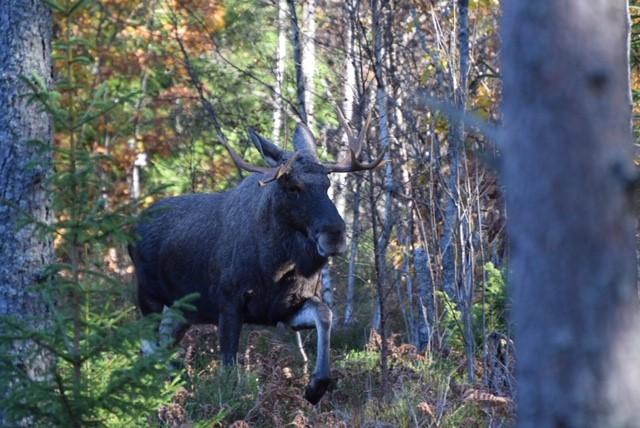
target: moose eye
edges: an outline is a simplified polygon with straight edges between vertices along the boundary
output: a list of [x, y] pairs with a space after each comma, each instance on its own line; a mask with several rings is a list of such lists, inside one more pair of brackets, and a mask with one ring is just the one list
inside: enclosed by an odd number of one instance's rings
[[302, 192], [304, 189], [302, 183], [296, 182], [291, 182], [287, 187], [287, 189], [289, 192], [297, 194]]
[[290, 177], [283, 182], [283, 186], [287, 192], [293, 194], [297, 194], [301, 193], [304, 189], [304, 186], [302, 182], [291, 177]]

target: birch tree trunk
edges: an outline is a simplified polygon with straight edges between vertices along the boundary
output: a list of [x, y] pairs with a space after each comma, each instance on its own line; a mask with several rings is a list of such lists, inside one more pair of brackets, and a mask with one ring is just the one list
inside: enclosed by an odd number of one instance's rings
[[419, 306], [419, 311], [417, 331], [418, 335], [418, 348], [421, 353], [429, 348], [432, 341], [433, 332], [436, 319], [434, 298], [433, 291], [433, 281], [430, 266], [429, 253], [423, 248], [419, 247], [414, 250], [414, 265], [418, 290]]
[[503, 135], [507, 208], [512, 252], [510, 281], [514, 297], [513, 309], [517, 355], [519, 427], [609, 427], [636, 426], [640, 417], [640, 329], [634, 241], [634, 218], [630, 201], [633, 178], [637, 177], [631, 162], [630, 96], [628, 68], [628, 12], [625, 0], [504, 1], [503, 26], [504, 117], [505, 131]]
[[[473, 367], [474, 351], [474, 346], [470, 312], [473, 295], [473, 289], [461, 280], [460, 268], [465, 269], [457, 264], [459, 259], [456, 253], [456, 227], [459, 231], [458, 239], [462, 262], [465, 254], [463, 228], [460, 224], [460, 210], [463, 203], [460, 190], [460, 162], [465, 139], [464, 124], [459, 122], [451, 126], [451, 139], [449, 143], [450, 175], [447, 183], [449, 198], [447, 206], [443, 236], [441, 244], [443, 263], [443, 287], [448, 296], [455, 302], [457, 307], [462, 312], [463, 331], [467, 361], [467, 376], [470, 383], [474, 383], [474, 371]], [[455, 71], [451, 70], [452, 80], [454, 87], [454, 97], [458, 108], [462, 111], [466, 109], [467, 89], [467, 78], [469, 66], [468, 0], [457, 0], [458, 10], [457, 26], [458, 56], [458, 68], [457, 79]]]
[[[343, 91], [343, 95], [341, 108], [345, 118], [351, 123], [355, 123], [354, 106], [355, 96], [358, 89], [356, 86], [356, 70], [354, 64], [355, 60], [354, 51], [354, 45], [353, 28], [355, 25], [351, 2], [346, 2], [342, 7], [344, 15], [344, 47], [345, 51]], [[347, 220], [346, 199], [346, 189], [349, 178], [348, 174], [334, 174], [330, 176], [333, 195], [333, 200], [338, 211], [345, 220]], [[348, 154], [348, 143], [347, 134], [344, 132], [338, 152], [338, 158], [341, 159]], [[355, 176], [351, 181], [359, 180]]]
[[287, 19], [287, 7], [286, 0], [278, 0], [278, 16], [277, 20], [278, 26], [278, 41], [276, 55], [276, 101], [273, 113], [273, 126], [272, 139], [276, 144], [280, 144], [280, 134], [283, 124], [284, 107], [283, 103], [282, 94], [286, 61]]
[[[29, 102], [26, 96], [30, 90], [20, 77], [40, 76], [48, 86], [51, 82], [51, 40], [52, 24], [50, 11], [43, 3], [24, 0], [3, 0], [0, 4], [0, 128], [0, 315], [10, 315], [28, 320], [36, 317], [46, 323], [46, 306], [36, 293], [28, 290], [29, 286], [40, 279], [45, 266], [52, 262], [53, 248], [50, 240], [39, 236], [32, 225], [22, 227], [18, 226], [24, 214], [39, 222], [48, 223], [52, 220], [51, 205], [46, 190], [46, 179], [52, 172], [50, 155], [40, 155], [30, 140], [37, 140], [50, 145], [52, 138], [52, 122], [48, 114], [42, 112], [38, 104]], [[44, 373], [46, 360], [21, 361], [34, 377]], [[14, 350], [17, 357], [28, 354], [24, 351], [29, 344], [15, 343]], [[0, 408], [0, 425], [2, 425], [2, 414]]]
[[315, 84], [314, 84], [316, 64], [315, 52], [316, 34], [316, 0], [306, 0], [303, 4], [302, 13], [303, 17], [302, 40], [302, 68], [305, 85], [305, 99], [306, 105], [307, 123], [310, 128], [313, 126], [315, 118], [314, 116], [315, 110], [314, 106], [315, 102]]
[[359, 179], [357, 180], [354, 192], [353, 209], [352, 231], [348, 269], [347, 280], [347, 287], [345, 309], [345, 314], [343, 322], [345, 326], [352, 325], [354, 320], [354, 300], [356, 277], [356, 266], [358, 255], [358, 247], [360, 232], [360, 202], [361, 198], [360, 193], [361, 188]]
[[[355, 283], [356, 279], [356, 265], [358, 252], [359, 236], [361, 188], [360, 177], [354, 175], [350, 177], [346, 174], [334, 174], [330, 178], [332, 183], [333, 199], [337, 209], [346, 222], [350, 221], [347, 210], [347, 195], [348, 181], [353, 187], [352, 193], [353, 195], [351, 216], [351, 239], [347, 279], [347, 287], [344, 318], [343, 323], [346, 327], [353, 324]], [[354, 106], [357, 93], [361, 102], [360, 108], [365, 106], [365, 96], [357, 85], [357, 78], [355, 64], [356, 59], [354, 49], [356, 40], [353, 34], [353, 30], [355, 26], [355, 12], [353, 3], [349, 1], [342, 5], [344, 24], [343, 44], [345, 52], [344, 66], [345, 72], [343, 83], [343, 95], [341, 109], [348, 122], [363, 126], [362, 115], [357, 115], [357, 121]], [[342, 159], [347, 156], [348, 146], [348, 139], [345, 131], [341, 140], [341, 145], [338, 151], [338, 158]]]
[[381, 23], [384, 6], [389, 2], [382, 0], [373, 0], [371, 4], [374, 40], [374, 69], [377, 83], [376, 102], [380, 116], [379, 125], [379, 136], [380, 146], [386, 150], [385, 157], [384, 186], [385, 196], [383, 220], [381, 226], [380, 234], [376, 233], [375, 211], [375, 204], [371, 197], [371, 205], [373, 218], [374, 239], [375, 243], [374, 248], [377, 279], [377, 300], [376, 315], [374, 319], [374, 326], [378, 322], [381, 341], [381, 363], [383, 392], [386, 388], [387, 380], [387, 350], [385, 324], [386, 318], [384, 303], [386, 295], [387, 279], [387, 250], [394, 222], [393, 201], [394, 181], [390, 150], [391, 144], [391, 136], [389, 128], [389, 121], [384, 66], [385, 47], [383, 43], [385, 27]]

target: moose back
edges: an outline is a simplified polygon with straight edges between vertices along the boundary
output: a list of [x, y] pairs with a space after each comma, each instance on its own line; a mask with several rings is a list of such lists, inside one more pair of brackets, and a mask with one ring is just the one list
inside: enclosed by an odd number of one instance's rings
[[362, 164], [357, 161], [369, 120], [357, 138], [353, 138], [349, 129], [350, 157], [337, 164], [321, 164], [317, 158], [315, 140], [306, 126], [299, 124], [294, 135], [294, 152], [285, 152], [250, 128], [249, 135], [269, 166], [262, 167], [249, 164], [225, 144], [237, 166], [253, 172], [234, 189], [223, 193], [185, 195], [166, 199], [154, 204], [143, 213], [136, 228], [136, 242], [128, 248], [135, 267], [138, 289], [138, 303], [143, 314], [162, 313], [176, 301], [191, 293], [198, 293], [194, 310], [184, 314], [186, 321], [172, 322], [168, 329], [163, 318], [160, 331], [171, 335], [173, 343], [178, 342], [191, 323], [212, 323], [218, 325], [220, 347], [223, 363], [234, 364], [236, 357], [242, 324], [274, 325], [281, 321], [296, 329], [316, 328], [317, 334], [317, 358], [315, 368], [305, 392], [305, 398], [313, 404], [318, 402], [328, 387], [330, 376], [329, 349], [332, 312], [321, 300], [319, 275], [328, 258], [345, 250], [345, 224], [327, 194], [330, 173], [372, 169], [380, 163], [381, 157], [371, 164]]

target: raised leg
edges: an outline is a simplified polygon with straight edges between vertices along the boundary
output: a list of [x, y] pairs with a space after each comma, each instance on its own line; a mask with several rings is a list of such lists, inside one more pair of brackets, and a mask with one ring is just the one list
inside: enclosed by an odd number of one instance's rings
[[305, 391], [305, 399], [314, 405], [319, 401], [326, 391], [330, 383], [330, 340], [332, 317], [332, 313], [329, 307], [317, 298], [311, 298], [305, 302], [301, 309], [287, 322], [295, 330], [311, 328], [316, 328], [317, 336], [316, 365], [310, 381]]

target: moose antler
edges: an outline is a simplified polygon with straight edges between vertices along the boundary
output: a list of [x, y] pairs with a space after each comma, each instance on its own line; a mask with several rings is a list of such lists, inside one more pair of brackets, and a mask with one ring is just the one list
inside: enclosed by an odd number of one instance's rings
[[347, 136], [349, 147], [349, 155], [337, 163], [333, 164], [324, 164], [325, 168], [331, 173], [336, 172], [351, 172], [375, 169], [383, 160], [386, 150], [382, 151], [376, 160], [370, 163], [361, 163], [358, 158], [362, 150], [364, 140], [365, 140], [372, 118], [372, 110], [370, 110], [364, 124], [357, 137], [354, 137], [353, 131], [344, 116], [340, 108], [336, 108], [337, 114], [340, 124], [344, 129]]
[[261, 188], [270, 182], [275, 181], [291, 171], [294, 161], [299, 157], [300, 153], [296, 151], [292, 155], [285, 163], [280, 165], [277, 167], [273, 168], [273, 172], [267, 179], [258, 181]]
[[271, 182], [277, 180], [286, 174], [290, 172], [294, 162], [298, 158], [299, 154], [298, 152], [294, 152], [292, 156], [284, 163], [275, 167], [264, 167], [251, 164], [246, 161], [225, 141], [220, 141], [222, 143], [229, 153], [236, 166], [241, 169], [266, 175], [265, 179], [259, 181], [259, 185], [262, 187]]

